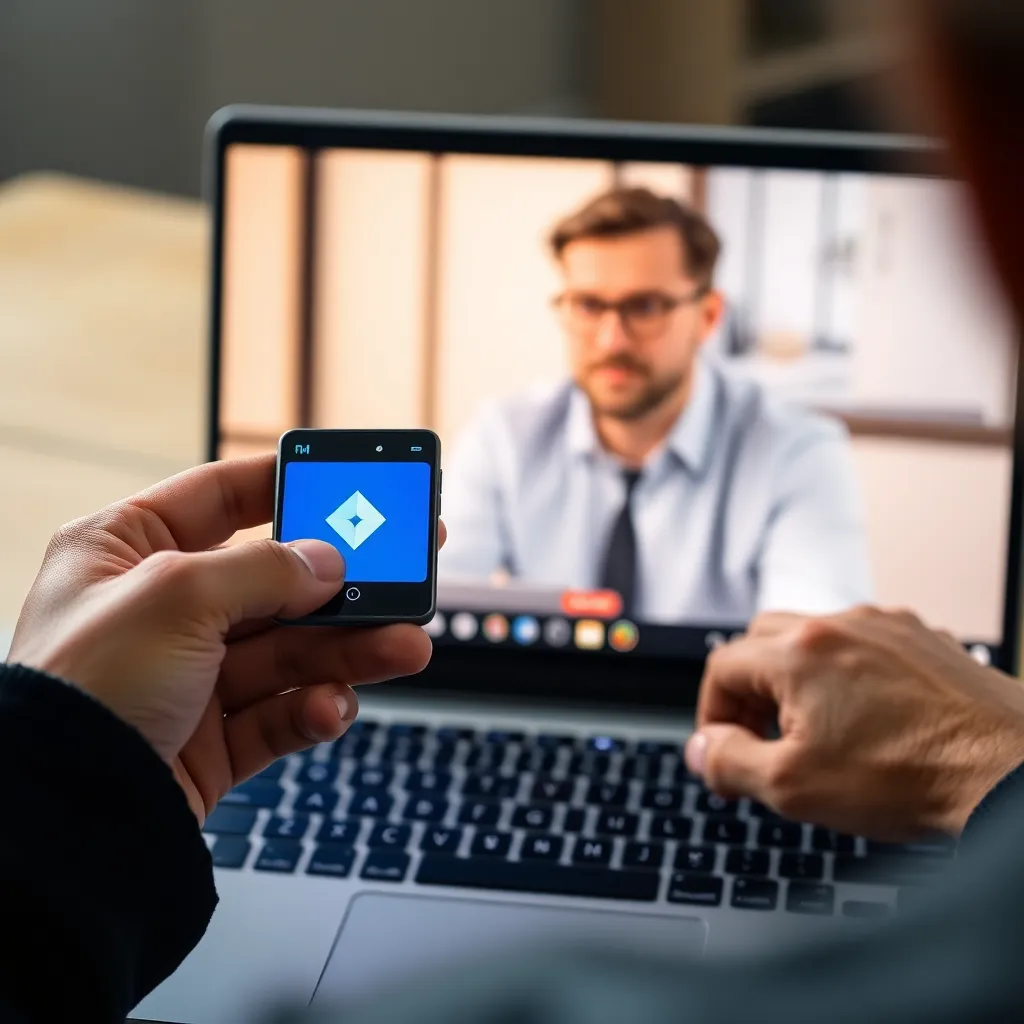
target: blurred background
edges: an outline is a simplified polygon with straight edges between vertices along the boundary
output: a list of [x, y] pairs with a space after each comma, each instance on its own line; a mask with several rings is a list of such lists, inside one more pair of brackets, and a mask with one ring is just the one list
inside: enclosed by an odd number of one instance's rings
[[570, 116], [871, 131], [899, 123], [889, 96], [885, 116], [872, 99], [898, 62], [899, 48], [876, 0], [290, 0], [3, 0], [0, 9], [0, 179], [44, 168], [188, 196], [198, 194], [201, 129], [213, 110], [232, 101], [437, 111]]

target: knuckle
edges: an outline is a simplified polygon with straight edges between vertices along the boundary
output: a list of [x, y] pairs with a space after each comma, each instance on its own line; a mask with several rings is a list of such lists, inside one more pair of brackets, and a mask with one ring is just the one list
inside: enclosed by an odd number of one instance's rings
[[295, 571], [297, 559], [284, 545], [270, 538], [259, 538], [250, 542], [252, 552], [260, 561], [272, 566], [283, 574], [290, 574]]

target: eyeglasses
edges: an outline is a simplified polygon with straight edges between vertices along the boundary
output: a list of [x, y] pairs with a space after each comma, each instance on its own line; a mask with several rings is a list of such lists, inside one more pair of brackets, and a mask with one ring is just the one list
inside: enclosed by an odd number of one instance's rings
[[630, 295], [616, 302], [608, 302], [590, 294], [578, 292], [566, 292], [556, 296], [553, 302], [569, 332], [576, 337], [584, 339], [595, 335], [607, 313], [614, 312], [619, 318], [627, 334], [635, 340], [650, 340], [663, 333], [672, 314], [679, 308], [699, 301], [710, 289], [703, 285], [688, 296], [674, 296], [660, 292], [646, 292]]

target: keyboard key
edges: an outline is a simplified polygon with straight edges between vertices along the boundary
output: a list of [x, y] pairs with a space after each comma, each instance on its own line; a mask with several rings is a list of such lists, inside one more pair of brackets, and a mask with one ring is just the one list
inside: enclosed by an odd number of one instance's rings
[[[671, 876], [667, 894], [668, 901], [673, 903], [715, 906], [720, 905], [724, 881], [720, 878], [704, 874], [694, 874], [676, 873]], [[652, 873], [652, 877], [658, 876]]]
[[834, 864], [834, 876], [836, 881], [900, 885], [909, 882], [926, 880], [936, 876], [945, 864], [944, 860], [930, 856], [914, 858], [907, 856], [879, 856], [864, 858], [837, 853]]
[[885, 903], [872, 901], [848, 900], [842, 904], [842, 912], [843, 916], [852, 918], [877, 920], [887, 918], [891, 915], [892, 911], [889, 905]]
[[747, 822], [734, 817], [722, 817], [712, 816], [705, 821], [703, 832], [703, 839], [705, 843], [719, 843], [737, 845], [741, 845], [746, 842], [748, 834]]
[[636, 748], [637, 754], [641, 755], [658, 757], [664, 754], [675, 754], [681, 751], [683, 744], [682, 742], [662, 740], [642, 740], [637, 743]]
[[338, 764], [331, 762], [307, 762], [300, 770], [297, 776], [297, 780], [301, 786], [317, 786], [332, 785], [338, 778]]
[[569, 770], [570, 774], [582, 775], [589, 777], [602, 777], [609, 772], [611, 765], [611, 759], [609, 755], [590, 751], [575, 753], [570, 760]]
[[256, 778], [263, 779], [270, 781], [280, 781], [284, 773], [287, 762], [285, 758], [280, 758], [269, 765], [257, 774]]
[[318, 845], [314, 850], [306, 870], [309, 875], [325, 875], [342, 878], [346, 877], [350, 874], [355, 860], [356, 853], [353, 846], [327, 843]]
[[716, 856], [716, 851], [714, 847], [704, 846], [680, 846], [677, 851], [675, 859], [675, 867], [684, 872], [710, 873], [714, 871]]
[[692, 819], [680, 816], [660, 815], [655, 815], [652, 819], [650, 830], [651, 838], [664, 839], [675, 839], [681, 841], [687, 841], [691, 836], [693, 824]]
[[783, 878], [810, 881], [819, 880], [824, 877], [824, 863], [821, 854], [808, 854], [787, 852], [780, 857], [779, 873]]
[[331, 752], [331, 758], [336, 762], [340, 759], [360, 761], [367, 756], [372, 745], [372, 739], [368, 736], [350, 736], [346, 734], [334, 743]]
[[696, 809], [704, 814], [722, 816], [735, 816], [738, 810], [738, 801], [726, 799], [704, 789], [697, 798]]
[[534, 744], [538, 747], [547, 750], [555, 750], [565, 748], [573, 748], [576, 744], [576, 737], [565, 734], [538, 734], [534, 740]]
[[576, 839], [572, 855], [572, 859], [574, 864], [605, 865], [609, 863], [612, 855], [613, 844], [611, 840], [603, 839], [592, 839], [580, 837]]
[[778, 822], [764, 821], [759, 827], [757, 835], [757, 844], [762, 847], [795, 848], [799, 847], [802, 840], [803, 830], [801, 825], [789, 822]]
[[547, 778], [540, 778], [535, 781], [531, 791], [531, 800], [540, 802], [561, 803], [571, 800], [574, 789], [574, 781], [570, 779], [563, 780]]
[[456, 854], [462, 837], [462, 830], [457, 828], [434, 827], [425, 828], [420, 841], [420, 849], [425, 852], [446, 853]]
[[251, 849], [251, 845], [248, 839], [241, 835], [219, 835], [213, 845], [211, 854], [214, 867], [238, 869], [242, 867]]
[[273, 839], [265, 843], [254, 865], [256, 870], [284, 873], [294, 872], [302, 852], [302, 844], [296, 839]]
[[774, 881], [740, 876], [734, 879], [732, 887], [731, 905], [735, 908], [757, 910], [774, 910], [777, 904], [778, 890], [778, 883]]
[[495, 802], [483, 801], [470, 801], [463, 804], [459, 814], [458, 819], [461, 824], [470, 824], [485, 827], [496, 825], [501, 815], [501, 805]]
[[439, 744], [453, 744], [463, 741], [471, 741], [475, 739], [476, 735], [476, 731], [471, 728], [463, 726], [443, 726], [438, 729], [435, 734]]
[[221, 804], [216, 806], [207, 818], [203, 827], [203, 831], [214, 834], [247, 836], [255, 824], [257, 813], [255, 809]]
[[378, 731], [380, 727], [380, 723], [371, 719], [365, 718], [361, 716], [353, 722], [352, 722], [346, 731], [345, 736], [368, 736], [372, 735]]
[[502, 767], [506, 759], [506, 751], [504, 747], [493, 745], [484, 745], [471, 748], [466, 755], [465, 762], [466, 768], [481, 772], [494, 772]]
[[812, 831], [811, 847], [816, 851], [850, 854], [855, 852], [855, 841], [854, 837], [836, 832], [833, 830], [816, 827]]
[[528, 748], [519, 755], [515, 763], [515, 770], [520, 773], [527, 772], [538, 774], [546, 774], [554, 770], [558, 760], [557, 751], [549, 751], [533, 748]]
[[623, 856], [623, 867], [656, 869], [661, 867], [664, 857], [664, 847], [661, 843], [641, 842], [631, 842], [626, 844]]
[[542, 860], [551, 860], [556, 861], [560, 858], [564, 843], [563, 837], [558, 836], [542, 835], [525, 836], [519, 855], [521, 859]]
[[678, 811], [682, 809], [684, 795], [682, 788], [670, 787], [650, 787], [644, 790], [641, 799], [641, 806], [659, 811], [668, 812]]
[[583, 831], [585, 827], [587, 814], [586, 810], [579, 808], [570, 808], [566, 810], [562, 828], [566, 832], [574, 833]]
[[424, 746], [419, 741], [402, 737], [391, 741], [384, 746], [379, 754], [381, 762], [393, 763], [397, 762], [408, 763], [415, 763], [423, 756]]
[[283, 787], [279, 783], [257, 778], [252, 778], [231, 790], [222, 797], [220, 803], [228, 805], [272, 809], [277, 807], [284, 795]]
[[440, 744], [434, 750], [432, 756], [428, 758], [428, 762], [433, 769], [441, 770], [450, 767], [456, 759], [457, 749], [453, 744]]
[[487, 856], [502, 857], [507, 856], [511, 847], [512, 836], [508, 833], [489, 831], [478, 831], [471, 844], [471, 856]]
[[414, 771], [408, 777], [405, 784], [405, 789], [411, 793], [418, 793], [445, 794], [451, 785], [452, 778], [450, 773], [431, 771]]
[[471, 775], [465, 780], [462, 791], [465, 796], [474, 797], [486, 797], [490, 799], [512, 798], [518, 789], [519, 780], [516, 776], [506, 775], [480, 774], [482, 775]]
[[786, 910], [795, 913], [822, 915], [831, 915], [834, 911], [834, 890], [831, 885], [797, 881], [789, 883], [786, 900]]
[[336, 789], [322, 786], [315, 787], [303, 787], [296, 798], [293, 809], [298, 812], [317, 812], [327, 814], [333, 811], [338, 802], [340, 794]]
[[611, 736], [604, 735], [590, 737], [584, 744], [585, 749], [601, 753], [608, 753], [621, 751], [625, 750], [627, 744], [625, 740]]
[[526, 739], [525, 735], [522, 731], [512, 730], [495, 729], [489, 731], [485, 734], [484, 741], [491, 744], [506, 745], [512, 743], [521, 743]]
[[446, 800], [428, 796], [412, 796], [407, 802], [403, 811], [403, 817], [407, 819], [431, 822], [442, 822], [446, 815], [449, 805]]
[[768, 850], [733, 849], [727, 853], [725, 870], [730, 874], [750, 876], [764, 876], [768, 874], [770, 863]]
[[396, 738], [421, 738], [427, 733], [427, 728], [424, 724], [416, 723], [394, 722], [389, 725], [387, 731], [389, 737]]
[[595, 832], [600, 835], [617, 836], [626, 836], [631, 837], [636, 835], [639, 823], [639, 818], [636, 814], [612, 810], [605, 810], [598, 815], [595, 827]]
[[328, 819], [323, 822], [317, 834], [317, 842], [322, 843], [341, 844], [350, 845], [356, 842], [362, 827], [362, 820], [357, 819], [338, 820]]
[[403, 881], [410, 865], [410, 859], [409, 855], [398, 850], [388, 849], [376, 849], [369, 852], [361, 870], [360, 877], [366, 880], [397, 882]]
[[749, 803], [749, 812], [750, 816], [761, 820], [778, 821], [784, 821], [784, 819], [770, 808], [759, 802], [751, 800]]
[[405, 849], [411, 834], [411, 828], [407, 825], [397, 825], [382, 822], [377, 824], [372, 831], [366, 844], [372, 849], [381, 848], [390, 848]]
[[595, 782], [588, 789], [586, 799], [587, 803], [605, 806], [622, 807], [626, 804], [629, 792], [628, 784], [622, 783], [612, 784], [614, 783]]
[[394, 771], [392, 767], [386, 766], [362, 766], [356, 769], [349, 780], [349, 785], [355, 790], [368, 790], [387, 789], [392, 783], [394, 776]]
[[514, 810], [511, 821], [512, 827], [526, 829], [534, 831], [547, 831], [551, 826], [554, 812], [551, 806], [539, 806], [537, 807], [518, 807]]
[[263, 829], [264, 838], [279, 838], [302, 839], [305, 835], [310, 822], [310, 817], [306, 814], [297, 814], [288, 816], [273, 816]]
[[393, 806], [393, 799], [383, 791], [377, 790], [355, 792], [348, 807], [348, 815], [356, 817], [364, 817], [387, 818]]
[[621, 778], [626, 779], [636, 779], [646, 782], [654, 782], [660, 777], [661, 771], [660, 759], [640, 756], [624, 758], [620, 769]]
[[420, 884], [435, 885], [608, 899], [652, 902], [658, 897], [659, 874], [649, 871], [615, 871], [590, 867], [567, 867], [543, 861], [526, 861], [512, 862], [497, 858], [476, 858], [466, 859], [428, 854], [422, 858], [416, 879]]

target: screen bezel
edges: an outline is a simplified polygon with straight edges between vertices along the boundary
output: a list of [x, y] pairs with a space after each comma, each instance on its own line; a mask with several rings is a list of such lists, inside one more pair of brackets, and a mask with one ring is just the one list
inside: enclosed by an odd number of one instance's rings
[[[207, 125], [204, 190], [213, 214], [210, 308], [210, 354], [208, 392], [207, 458], [216, 460], [219, 446], [220, 358], [225, 152], [233, 143], [284, 145], [314, 150], [340, 148], [514, 156], [555, 157], [882, 174], [947, 177], [940, 148], [928, 140], [903, 137], [722, 128], [696, 128], [603, 122], [335, 111], [299, 108], [233, 106], [218, 111]], [[415, 678], [415, 687], [487, 697], [687, 710], [695, 705], [704, 658], [660, 658], [536, 649], [489, 651], [478, 647], [438, 646], [428, 670]], [[1019, 655], [1022, 506], [1024, 502], [1024, 395], [1024, 361], [1018, 359], [1002, 642], [996, 656], [997, 667], [1016, 673]]]
[[[385, 623], [401, 621], [423, 624], [430, 621], [436, 610], [437, 559], [438, 551], [436, 524], [439, 510], [440, 464], [440, 441], [435, 433], [427, 429], [295, 429], [285, 432], [279, 440], [276, 472], [274, 538], [280, 541], [284, 515], [287, 469], [291, 463], [402, 462], [426, 465], [429, 471], [427, 516], [423, 526], [428, 541], [424, 581], [416, 583], [389, 583], [364, 580], [355, 575], [348, 576], [339, 594], [324, 606], [296, 623], [304, 625], [347, 625]], [[306, 446], [310, 455], [309, 460], [295, 451]]]

